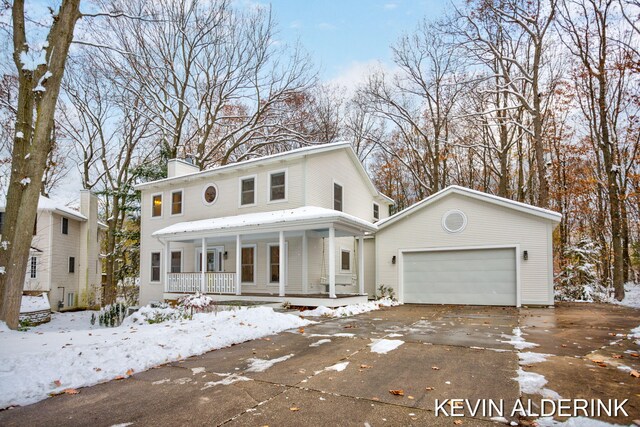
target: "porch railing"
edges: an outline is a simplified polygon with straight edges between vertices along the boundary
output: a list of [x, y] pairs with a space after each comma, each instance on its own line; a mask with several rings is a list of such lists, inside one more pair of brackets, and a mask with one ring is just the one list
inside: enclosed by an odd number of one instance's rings
[[[202, 272], [188, 272], [184, 273], [169, 273], [165, 292], [186, 293], [194, 293], [201, 290], [202, 281]], [[235, 294], [235, 273], [231, 272], [205, 272], [205, 281], [206, 293], [225, 294]]]

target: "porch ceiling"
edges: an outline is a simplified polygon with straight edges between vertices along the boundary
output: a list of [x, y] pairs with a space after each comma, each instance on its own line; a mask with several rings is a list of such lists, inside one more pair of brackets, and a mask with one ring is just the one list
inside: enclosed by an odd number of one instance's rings
[[275, 233], [280, 231], [291, 232], [309, 230], [321, 233], [333, 226], [340, 234], [351, 235], [363, 235], [367, 233], [373, 233], [377, 230], [377, 226], [367, 221], [345, 213], [329, 209], [312, 206], [306, 206], [300, 208], [223, 217], [177, 223], [154, 232], [152, 235], [157, 238], [170, 241], [181, 241], [209, 237], [221, 237], [238, 235]]

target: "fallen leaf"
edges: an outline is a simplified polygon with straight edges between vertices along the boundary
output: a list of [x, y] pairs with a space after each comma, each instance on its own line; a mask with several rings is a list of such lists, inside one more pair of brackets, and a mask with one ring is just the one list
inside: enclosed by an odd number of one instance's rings
[[362, 369], [368, 369], [373, 367], [371, 365], [361, 364], [360, 367]]
[[598, 363], [598, 366], [605, 368], [607, 367], [607, 364], [603, 363]]
[[566, 344], [562, 344], [561, 347], [567, 347], [567, 345]]
[[132, 369], [130, 369], [126, 371], [126, 376], [131, 376], [134, 372], [134, 370]]
[[433, 387], [426, 387], [425, 390], [428, 391], [432, 391], [436, 389]]
[[461, 425], [463, 424], [462, 420], [455, 420], [454, 423], [456, 425]]
[[61, 381], [59, 380], [55, 380], [54, 383], [57, 386], [55, 387], [60, 387], [61, 385]]
[[436, 366], [432, 366], [432, 368], [430, 369], [435, 370], [440, 370], [440, 368]]
[[348, 325], [343, 328], [347, 329], [354, 328], [356, 327], [353, 325]]
[[299, 408], [297, 407], [292, 407], [288, 409], [291, 409], [289, 410], [294, 412], [299, 411]]
[[415, 399], [414, 396], [407, 396], [408, 399], [413, 400]]
[[400, 396], [404, 396], [404, 390], [400, 389], [396, 390], [389, 390], [389, 394], [390, 393], [393, 395]]
[[123, 376], [119, 375], [121, 376], [117, 376], [113, 379], [116, 380], [123, 380], [124, 378], [124, 376]]
[[638, 358], [639, 356], [640, 358], [640, 354], [636, 353], [630, 353], [630, 356]]
[[624, 356], [617, 354], [612, 355], [613, 358], [618, 359], [622, 359], [623, 357]]
[[592, 359], [592, 362], [598, 364], [602, 363], [605, 361], [601, 359]]
[[72, 395], [79, 394], [79, 391], [73, 388], [68, 388], [70, 389], [66, 389], [62, 392], [65, 394]]
[[381, 400], [377, 397], [373, 397], [371, 400], [377, 401]]
[[301, 327], [298, 329], [299, 333], [304, 334], [305, 330], [303, 327]]
[[630, 375], [636, 378], [640, 378], [640, 373], [636, 370], [632, 370], [631, 372], [630, 370]]

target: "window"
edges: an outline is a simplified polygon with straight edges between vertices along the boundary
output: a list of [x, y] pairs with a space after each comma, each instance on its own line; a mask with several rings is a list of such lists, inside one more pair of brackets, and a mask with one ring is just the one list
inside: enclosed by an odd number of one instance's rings
[[66, 218], [62, 218], [62, 231], [61, 229], [62, 234], [68, 235], [68, 224], [69, 226], [68, 219]]
[[244, 283], [254, 283], [255, 259], [255, 246], [242, 247], [241, 260], [241, 281]]
[[280, 275], [279, 274], [279, 264], [280, 260], [279, 245], [269, 245], [269, 272], [270, 282], [279, 282]]
[[161, 217], [162, 215], [162, 194], [157, 194], [152, 196], [152, 217]]
[[4, 222], [4, 212], [0, 212], [0, 234], [2, 234], [2, 230]]
[[255, 204], [255, 177], [250, 177], [246, 178], [241, 178], [241, 198], [240, 203], [242, 206], [251, 205]]
[[203, 191], [203, 200], [206, 205], [212, 205], [217, 200], [218, 190], [215, 184], [210, 184], [206, 186], [205, 187]]
[[183, 194], [182, 190], [178, 190], [171, 193], [171, 214], [174, 215], [178, 215], [182, 214], [182, 206]]
[[75, 294], [72, 292], [71, 292], [67, 294], [67, 307], [73, 307], [75, 304]]
[[375, 221], [379, 220], [380, 218], [379, 206], [377, 203], [373, 203], [373, 217]]
[[38, 218], [37, 217], [37, 213], [36, 216], [34, 223], [33, 233], [34, 237], [37, 233], [37, 222]]
[[182, 252], [180, 251], [172, 251], [171, 254], [171, 273], [180, 273], [182, 268]]
[[270, 196], [269, 200], [271, 201], [286, 200], [286, 172], [283, 171], [281, 172], [270, 173]]
[[151, 255], [151, 281], [156, 282], [160, 281], [160, 253], [158, 252], [152, 252]]
[[340, 184], [334, 183], [333, 196], [334, 194], [334, 210], [341, 211], [343, 210], [343, 188]]
[[31, 279], [36, 279], [37, 277], [37, 257], [33, 256], [30, 259], [30, 265], [29, 263], [30, 269], [29, 274]]
[[341, 270], [344, 271], [351, 271], [351, 252], [348, 250], [342, 249], [341, 252]]
[[69, 257], [68, 270], [69, 273], [75, 273], [75, 257]]

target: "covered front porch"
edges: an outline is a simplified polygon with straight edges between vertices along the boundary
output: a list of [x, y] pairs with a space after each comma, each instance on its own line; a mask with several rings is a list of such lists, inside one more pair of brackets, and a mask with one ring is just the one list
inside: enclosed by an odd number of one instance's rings
[[363, 239], [366, 234], [375, 231], [375, 225], [338, 211], [314, 207], [305, 207], [296, 209], [209, 219], [175, 224], [152, 234], [164, 245], [164, 269], [162, 276], [165, 300], [176, 300], [182, 296], [198, 292], [208, 294], [220, 301], [286, 302], [292, 305], [316, 306], [323, 305], [333, 307], [367, 301], [364, 282], [364, 256]]

